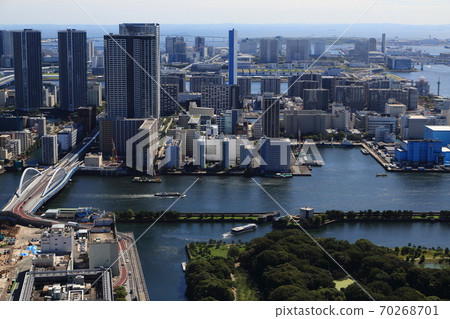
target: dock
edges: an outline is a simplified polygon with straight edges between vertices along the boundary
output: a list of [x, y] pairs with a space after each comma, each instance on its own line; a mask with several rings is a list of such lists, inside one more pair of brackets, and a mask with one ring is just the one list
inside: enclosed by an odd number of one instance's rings
[[291, 163], [290, 168], [293, 176], [311, 176], [311, 171], [308, 167], [308, 166], [300, 164], [295, 157], [293, 153], [293, 152], [290, 153], [291, 159], [290, 158]]
[[362, 147], [369, 152], [370, 155], [382, 166], [385, 170], [390, 170], [390, 168], [388, 169], [388, 163], [371, 148], [365, 143], [362, 143], [361, 146]]

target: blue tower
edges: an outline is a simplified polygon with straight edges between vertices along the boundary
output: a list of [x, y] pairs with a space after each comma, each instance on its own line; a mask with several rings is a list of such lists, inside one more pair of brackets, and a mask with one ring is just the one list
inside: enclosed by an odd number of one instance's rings
[[229, 31], [229, 57], [228, 74], [229, 78], [228, 83], [230, 85], [236, 85], [237, 83], [237, 31], [234, 29], [230, 30]]

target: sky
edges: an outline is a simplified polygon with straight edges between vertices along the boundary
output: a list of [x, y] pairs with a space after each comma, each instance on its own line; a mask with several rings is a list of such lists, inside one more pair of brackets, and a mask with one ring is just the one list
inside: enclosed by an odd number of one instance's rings
[[449, 24], [448, 15], [450, 11], [450, 0], [444, 0], [283, 0], [0, 0], [0, 24], [67, 24], [68, 28], [72, 24], [118, 24], [124, 22], [156, 22], [162, 24], [205, 24], [228, 23], [253, 24], [299, 23], [336, 24], [350, 24], [354, 22], [365, 23], [427, 24], [438, 25]]

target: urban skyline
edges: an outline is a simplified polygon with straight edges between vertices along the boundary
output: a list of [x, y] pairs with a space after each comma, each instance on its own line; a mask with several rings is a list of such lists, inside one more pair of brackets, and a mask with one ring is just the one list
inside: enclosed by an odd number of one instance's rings
[[[439, 208], [449, 199], [432, 197], [429, 210], [408, 206], [425, 179], [438, 185], [434, 193], [439, 194], [450, 176], [450, 94], [438, 94], [450, 84], [450, 39], [407, 40], [397, 37], [387, 28], [357, 39], [339, 31], [333, 41], [309, 32], [307, 39], [271, 35], [249, 38], [237, 26], [223, 27], [220, 46], [210, 42], [204, 33], [162, 34], [160, 27], [170, 18], [159, 13], [169, 4], [175, 19], [181, 11], [189, 22], [191, 10], [206, 7], [204, 16], [220, 24], [217, 13], [228, 19], [232, 9], [237, 22], [247, 14], [249, 20], [269, 22], [284, 14], [285, 23], [296, 17], [305, 21], [321, 13], [316, 21], [342, 19], [350, 29], [352, 21], [365, 22], [377, 17], [413, 20], [411, 9], [420, 2], [363, 0], [358, 2], [324, 0], [322, 6], [304, 1], [281, 1], [278, 9], [268, 0], [241, 2], [233, 0], [224, 3], [193, 0], [185, 11], [173, 9], [179, 0], [169, 1], [145, 11], [148, 4], [141, 0], [127, 2], [73, 0], [72, 4], [43, 0], [47, 7], [64, 13], [71, 4], [74, 19], [84, 20], [76, 14], [77, 9], [101, 29], [102, 18], [115, 20], [115, 10], [122, 10], [117, 32], [103, 30], [102, 41], [94, 40], [83, 29], [59, 28], [56, 40], [44, 38], [40, 30], [14, 30], [14, 59], [6, 55], [9, 32], [0, 32], [0, 158], [7, 171], [24, 167], [18, 188], [4, 188], [12, 196], [1, 210], [17, 221], [42, 228], [36, 248], [35, 259], [23, 281], [14, 273], [6, 286], [12, 298], [19, 283], [19, 300], [51, 300], [72, 299], [91, 300], [94, 291], [104, 285], [95, 297], [105, 300], [149, 300], [144, 273], [154, 276], [177, 264], [178, 272], [160, 276], [165, 289], [176, 289], [185, 300], [430, 300], [450, 298], [446, 287], [448, 271], [422, 269], [413, 265], [428, 262], [442, 254], [440, 263], [450, 263], [450, 253], [436, 241], [426, 246], [420, 240], [429, 236], [425, 231], [417, 232], [417, 241], [407, 247], [397, 238], [395, 251], [357, 240], [355, 244], [338, 240], [339, 249], [306, 229], [366, 221], [378, 224], [380, 229], [396, 221], [407, 223], [419, 221], [447, 226], [450, 213]], [[200, 248], [199, 257], [195, 250], [204, 243], [186, 244], [192, 233], [183, 237], [183, 256], [170, 261], [158, 257], [159, 271], [147, 267], [158, 258], [142, 259], [130, 248], [157, 222], [172, 222], [169, 228], [196, 223], [252, 223], [232, 228], [218, 240], [208, 231], [210, 248], [226, 250], [225, 259], [211, 258], [212, 250]], [[274, 240], [274, 250], [258, 251], [264, 239], [244, 243], [231, 241], [239, 232], [256, 231], [248, 240], [259, 237], [266, 222], [277, 230], [267, 237], [292, 236], [287, 240]], [[86, 273], [73, 279], [51, 282], [62, 265], [54, 256], [74, 251], [74, 264], [67, 263], [67, 270]], [[79, 193], [78, 209], [53, 208], [55, 202], [66, 205], [84, 179], [83, 175], [99, 175], [106, 188], [99, 190], [93, 178]], [[444, 69], [445, 79], [437, 78], [437, 95], [426, 78], [410, 79], [407, 74], [421, 74], [429, 68]], [[148, 222], [144, 231], [137, 239], [122, 229], [124, 221], [132, 228]], [[41, 147], [42, 158], [35, 166], [25, 162], [32, 151]], [[449, 12], [450, 6], [445, 1], [432, 1], [424, 7]], [[202, 264], [211, 263], [213, 272], [225, 268], [224, 278], [206, 275]], [[352, 208], [362, 204], [364, 210], [343, 212], [336, 194]], [[309, 237], [298, 241], [288, 229], [296, 225]], [[312, 247], [327, 261], [307, 260]], [[299, 250], [285, 255], [282, 246], [295, 244]], [[175, 285], [166, 284], [182, 270], [183, 279]], [[27, 103], [29, 87], [34, 87], [34, 103]], [[430, 54], [422, 47], [437, 46], [438, 54]], [[408, 203], [399, 201], [404, 192], [412, 196]], [[429, 275], [431, 285], [421, 283], [421, 275]], [[104, 193], [97, 197], [82, 196], [83, 192]], [[383, 206], [384, 211], [372, 211], [372, 204]], [[177, 252], [167, 249], [164, 257], [173, 257]], [[77, 45], [69, 38], [80, 31]], [[64, 235], [64, 246], [52, 239]], [[89, 205], [105, 205], [100, 213]], [[182, 237], [166, 237], [170, 245]], [[43, 270], [47, 279], [35, 280]], [[21, 243], [11, 249], [17, 256]], [[152, 241], [160, 240], [154, 228]], [[375, 271], [385, 272], [386, 276], [374, 276]], [[329, 51], [343, 37], [342, 45]], [[208, 197], [211, 191], [218, 191], [217, 197]], [[243, 288], [253, 295], [242, 296]], [[387, 289], [377, 290], [381, 281]], [[152, 248], [151, 257], [161, 252]], [[425, 22], [428, 10], [421, 10]], [[216, 178], [222, 178], [222, 184], [215, 185]], [[69, 84], [82, 77], [79, 85]], [[25, 78], [32, 71], [32, 81]], [[71, 196], [58, 196], [59, 191]], [[14, 71], [7, 65], [14, 62]], [[350, 281], [340, 288], [341, 281]]]

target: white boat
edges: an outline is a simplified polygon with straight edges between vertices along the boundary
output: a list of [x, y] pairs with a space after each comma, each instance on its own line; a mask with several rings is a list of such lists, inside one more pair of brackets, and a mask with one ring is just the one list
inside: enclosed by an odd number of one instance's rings
[[182, 262], [181, 265], [183, 272], [187, 271], [186, 270], [187, 264], [186, 262]]
[[252, 231], [256, 229], [257, 227], [257, 225], [255, 224], [247, 224], [247, 225], [235, 227], [231, 229], [231, 233], [234, 234], [238, 234], [244, 232]]
[[365, 148], [361, 148], [361, 153], [365, 155], [369, 155], [369, 153]]

